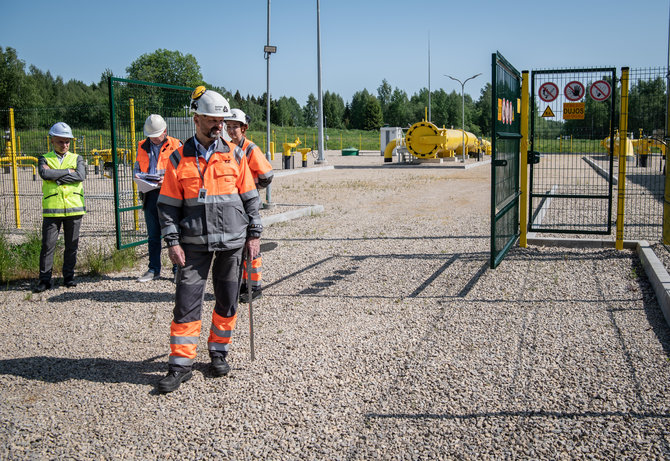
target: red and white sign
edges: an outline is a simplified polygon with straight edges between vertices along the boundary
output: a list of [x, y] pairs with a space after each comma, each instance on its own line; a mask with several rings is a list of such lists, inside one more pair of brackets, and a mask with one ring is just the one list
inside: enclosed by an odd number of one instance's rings
[[578, 81], [571, 81], [565, 86], [564, 90], [564, 94], [567, 99], [571, 101], [577, 101], [583, 98], [585, 94], [585, 88], [583, 84]]
[[559, 88], [555, 83], [551, 82], [546, 82], [541, 85], [539, 89], [538, 94], [541, 100], [548, 103], [554, 101], [558, 96], [559, 92]]
[[611, 86], [606, 80], [600, 80], [595, 82], [590, 86], [589, 91], [591, 98], [596, 101], [605, 101], [610, 97], [611, 93]]

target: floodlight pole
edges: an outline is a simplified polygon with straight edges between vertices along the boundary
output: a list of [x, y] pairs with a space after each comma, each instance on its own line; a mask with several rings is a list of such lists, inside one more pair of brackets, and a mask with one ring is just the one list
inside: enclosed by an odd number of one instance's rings
[[462, 160], [465, 166], [465, 127], [464, 108], [464, 104], [465, 100], [464, 95], [464, 87], [466, 82], [477, 77], [482, 74], [480, 73], [468, 78], [464, 81], [462, 81], [449, 75], [445, 74], [444, 75], [460, 83], [462, 87]]
[[324, 150], [323, 113], [322, 82], [321, 84], [321, 46], [320, 39], [321, 41], [320, 28], [320, 1], [317, 0], [317, 63], [318, 85], [318, 157], [315, 163], [320, 164], [325, 163]]
[[[264, 48], [265, 58], [267, 62], [267, 78], [266, 101], [267, 143], [266, 159], [270, 162], [272, 155], [270, 146], [271, 138], [270, 97], [270, 58], [271, 54], [276, 52], [276, 46], [270, 46], [270, 8], [271, 0], [267, 0], [267, 42]], [[270, 208], [275, 205], [271, 202], [271, 185], [268, 185], [266, 189], [266, 203], [263, 207]]]

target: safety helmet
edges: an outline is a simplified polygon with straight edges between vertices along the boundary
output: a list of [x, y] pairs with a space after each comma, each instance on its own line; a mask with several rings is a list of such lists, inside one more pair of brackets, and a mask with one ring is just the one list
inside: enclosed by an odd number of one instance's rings
[[166, 130], [167, 126], [165, 121], [161, 115], [155, 114], [151, 114], [146, 120], [143, 129], [144, 135], [150, 138], [153, 137], [158, 137]]
[[49, 136], [54, 136], [68, 138], [74, 138], [72, 131], [69, 125], [63, 122], [57, 122], [50, 128], [49, 132]]
[[216, 117], [227, 117], [230, 113], [230, 106], [227, 100], [222, 95], [215, 91], [206, 89], [204, 86], [198, 86], [193, 92], [191, 96], [190, 111], [194, 113], [204, 115]]
[[248, 126], [249, 119], [247, 115], [240, 109], [235, 108], [231, 110], [230, 114], [224, 117], [225, 122], [232, 121], [236, 121]]

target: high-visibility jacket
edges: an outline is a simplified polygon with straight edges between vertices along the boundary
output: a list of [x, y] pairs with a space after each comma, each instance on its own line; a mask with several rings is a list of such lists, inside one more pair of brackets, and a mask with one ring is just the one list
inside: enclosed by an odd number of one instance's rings
[[[163, 176], [169, 159], [169, 155], [176, 150], [182, 145], [181, 141], [173, 137], [167, 136], [160, 149], [157, 161], [156, 170], [156, 174]], [[151, 146], [151, 140], [147, 138], [144, 140], [139, 142], [137, 149], [137, 154], [134, 169], [135, 173], [139, 172], [146, 173], [150, 172], [149, 171]]]
[[[48, 217], [61, 217], [82, 215], [86, 213], [84, 195], [82, 181], [66, 182], [59, 180], [53, 180], [43, 179], [43, 198], [42, 202], [43, 210], [43, 216]], [[51, 170], [78, 170], [80, 156], [71, 152], [66, 153], [61, 162], [58, 156], [53, 150], [42, 157]]]
[[217, 138], [215, 149], [208, 161], [198, 155], [193, 137], [189, 138], [184, 145], [170, 155], [160, 195], [157, 203], [162, 236], [169, 247], [180, 243], [206, 245], [209, 251], [214, 251], [241, 248], [245, 243], [248, 235], [252, 237], [259, 237], [262, 230], [262, 225], [259, 213], [260, 198], [254, 183], [245, 157], [238, 147], [221, 138]]
[[257, 145], [245, 138], [244, 137], [239, 145], [245, 155], [255, 182], [259, 188], [267, 187], [271, 182], [273, 178], [273, 174], [272, 167], [270, 163]]

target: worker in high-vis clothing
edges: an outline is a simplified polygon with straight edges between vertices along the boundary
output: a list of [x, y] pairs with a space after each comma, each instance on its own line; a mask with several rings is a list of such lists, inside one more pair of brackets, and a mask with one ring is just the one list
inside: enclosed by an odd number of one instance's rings
[[[224, 119], [226, 123], [226, 130], [232, 141], [236, 145], [241, 148], [245, 155], [257, 189], [261, 189], [266, 187], [272, 182], [273, 176], [272, 166], [258, 146], [246, 138], [246, 132], [249, 126], [250, 119], [242, 110], [234, 108]], [[250, 277], [252, 293], [252, 299], [256, 299], [261, 296], [262, 280], [262, 256], [260, 252], [257, 257], [252, 260], [250, 274], [248, 274], [247, 261], [243, 259], [243, 266], [242, 281], [240, 291], [239, 301], [245, 303], [249, 303], [249, 298], [247, 282]]]
[[38, 172], [43, 181], [42, 189], [43, 193], [42, 205], [43, 209], [42, 242], [40, 254], [38, 284], [33, 290], [38, 293], [52, 288], [52, 272], [55, 249], [61, 227], [64, 232], [64, 256], [62, 270], [64, 287], [72, 288], [77, 285], [74, 279], [80, 229], [83, 216], [86, 212], [83, 185], [86, 175], [86, 165], [82, 156], [68, 151], [73, 138], [72, 131], [69, 125], [63, 122], [57, 122], [50, 128], [49, 135], [53, 150], [38, 158]]
[[[149, 263], [147, 271], [136, 280], [139, 282], [147, 282], [159, 278], [161, 270], [161, 230], [158, 215], [157, 202], [162, 184], [169, 155], [182, 145], [181, 141], [167, 135], [167, 124], [161, 115], [152, 114], [147, 117], [143, 129], [146, 138], [138, 143], [137, 154], [133, 172], [134, 176], [155, 185], [155, 188], [141, 194], [142, 204], [147, 231]], [[173, 264], [173, 278], [178, 268]]]
[[225, 117], [231, 111], [228, 101], [217, 92], [199, 87], [192, 92], [190, 107], [197, 132], [170, 156], [158, 202], [159, 217], [170, 260], [179, 266], [176, 282], [176, 299], [170, 331], [170, 350], [167, 375], [157, 383], [158, 392], [172, 392], [191, 377], [201, 325], [201, 311], [208, 274], [211, 266], [215, 300], [208, 342], [211, 372], [216, 377], [227, 375], [230, 370], [227, 358], [236, 321], [242, 256], [244, 250], [254, 259], [259, 252], [262, 227], [259, 211], [260, 199], [245, 157], [240, 148], [221, 137]]

